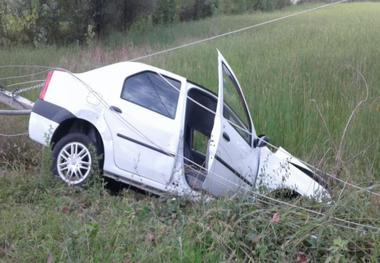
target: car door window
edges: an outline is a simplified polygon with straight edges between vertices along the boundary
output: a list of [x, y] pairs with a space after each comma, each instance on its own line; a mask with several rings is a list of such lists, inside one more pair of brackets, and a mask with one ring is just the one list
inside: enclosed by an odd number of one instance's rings
[[241, 94], [238, 92], [239, 88], [232, 74], [227, 67], [223, 64], [223, 80], [224, 84], [223, 95], [225, 104], [223, 111], [223, 115], [231, 124], [244, 139], [249, 145], [251, 141], [251, 125], [250, 118], [246, 109], [244, 101]]
[[174, 120], [176, 113], [180, 89], [181, 87], [181, 82], [177, 80], [149, 71], [139, 73], [130, 77], [125, 80], [122, 91], [121, 98], [158, 113], [170, 118]]

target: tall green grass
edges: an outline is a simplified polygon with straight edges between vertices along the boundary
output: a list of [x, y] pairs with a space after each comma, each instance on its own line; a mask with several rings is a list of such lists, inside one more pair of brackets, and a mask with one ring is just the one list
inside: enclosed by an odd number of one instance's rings
[[[46, 171], [39, 172], [28, 167], [30, 159], [19, 161], [29, 147], [13, 150], [12, 160], [2, 160], [13, 165], [0, 169], [0, 261], [8, 262], [43, 261], [48, 260], [75, 262], [234, 262], [304, 262], [305, 257], [311, 262], [359, 262], [377, 262], [380, 257], [380, 236], [378, 231], [337, 222], [333, 216], [379, 227], [379, 199], [373, 195], [347, 187], [333, 192], [335, 199], [334, 204], [322, 205], [304, 200], [296, 200], [293, 204], [311, 208], [326, 214], [319, 217], [307, 212], [276, 203], [265, 204], [259, 200], [254, 203], [238, 199], [223, 199], [214, 201], [193, 203], [171, 198], [152, 198], [129, 190], [115, 196], [94, 186], [86, 189], [69, 188], [56, 180]], [[214, 90], [217, 88], [217, 47], [230, 63], [239, 79], [249, 104], [257, 132], [268, 134], [274, 144], [281, 145], [298, 156], [330, 172], [336, 171], [336, 157], [347, 121], [356, 105], [365, 95], [365, 85], [358, 72], [364, 75], [369, 88], [369, 99], [357, 111], [343, 141], [340, 177], [365, 187], [374, 182], [372, 191], [379, 191], [378, 182], [380, 167], [380, 48], [380, 3], [354, 3], [341, 5], [193, 47], [148, 59], [144, 62], [173, 71]], [[50, 47], [36, 50], [20, 46], [0, 51], [0, 64], [38, 64], [64, 67], [74, 71], [81, 71], [134, 57], [153, 51], [284, 15], [314, 4], [290, 8], [279, 12], [216, 17], [201, 21], [131, 32], [125, 36], [118, 36], [90, 47]], [[25, 128], [25, 122], [1, 117], [0, 122], [2, 132], [14, 132], [15, 128]], [[1, 139], [1, 150], [7, 145], [20, 145], [20, 141]], [[272, 220], [276, 212], [280, 217], [280, 222]], [[37, 146], [31, 155], [36, 158]]]
[[[154, 58], [149, 62], [184, 75], [213, 89], [217, 86], [216, 75], [216, 48], [220, 49], [233, 68], [240, 81], [251, 108], [254, 123], [258, 131], [269, 135], [277, 145], [282, 145], [301, 157], [313, 161], [321, 160], [323, 155], [330, 149], [328, 156], [332, 158], [341, 139], [348, 119], [355, 106], [366, 94], [364, 81], [359, 77], [358, 72], [363, 74], [369, 86], [369, 99], [356, 114], [344, 141], [344, 160], [349, 160], [363, 150], [363, 155], [357, 156], [351, 164], [362, 162], [360, 174], [374, 175], [380, 168], [380, 135], [379, 131], [380, 125], [379, 99], [380, 93], [379, 61], [380, 51], [377, 44], [380, 40], [379, 15], [380, 5], [372, 3], [364, 4], [347, 4], [310, 14], [241, 34], [228, 37], [200, 46], [190, 48], [165, 56]], [[323, 124], [326, 120], [327, 128]]]
[[254, 123], [258, 132], [268, 134], [275, 144], [283, 146], [300, 157], [316, 163], [327, 153], [327, 160], [335, 161], [334, 156], [343, 135], [343, 131], [349, 117], [356, 105], [366, 94], [364, 81], [360, 78], [358, 72], [363, 74], [369, 86], [369, 99], [357, 112], [343, 142], [343, 160], [356, 167], [354, 171], [359, 175], [372, 177], [378, 174], [380, 167], [380, 114], [379, 110], [380, 104], [380, 77], [378, 73], [380, 69], [380, 50], [378, 46], [380, 39], [380, 27], [376, 26], [380, 23], [380, 5], [373, 3], [347, 4], [299, 17], [251, 31], [217, 40], [203, 45], [185, 49], [172, 54], [150, 59], [149, 63], [172, 70], [215, 90], [217, 86], [216, 48], [222, 51], [238, 76], [250, 106]]
[[[220, 49], [232, 66], [241, 83], [250, 106], [255, 126], [259, 133], [266, 133], [275, 144], [283, 146], [302, 158], [318, 164], [321, 159], [333, 161], [348, 118], [355, 106], [365, 94], [363, 82], [358, 77], [357, 71], [363, 73], [369, 85], [370, 95], [368, 102], [357, 112], [344, 141], [344, 160], [353, 165], [359, 165], [356, 173], [374, 176], [380, 168], [379, 152], [380, 148], [379, 139], [380, 118], [379, 109], [379, 60], [380, 52], [377, 44], [380, 40], [379, 15], [380, 7], [378, 3], [351, 3], [337, 6], [259, 28], [153, 58], [143, 61], [181, 74], [214, 90], [217, 86], [217, 67], [216, 48]], [[30, 64], [58, 66], [77, 72], [128, 59], [150, 52], [241, 27], [289, 14], [303, 9], [318, 6], [314, 4], [289, 8], [279, 12], [216, 17], [205, 20], [149, 29], [142, 32], [138, 30], [133, 31], [116, 41], [112, 39], [87, 48], [74, 46], [64, 48], [50, 47], [38, 50], [18, 47], [0, 51], [0, 65], [19, 64]], [[327, 158], [321, 158], [327, 154]]]

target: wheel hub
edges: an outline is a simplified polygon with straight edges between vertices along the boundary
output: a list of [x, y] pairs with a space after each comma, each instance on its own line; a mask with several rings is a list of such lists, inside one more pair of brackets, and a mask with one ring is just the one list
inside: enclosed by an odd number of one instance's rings
[[74, 171], [78, 171], [79, 169], [79, 162], [80, 162], [79, 158], [75, 157], [70, 157], [69, 160], [69, 169], [74, 172]]
[[57, 160], [57, 168], [59, 176], [68, 184], [78, 184], [82, 182], [87, 178], [90, 173], [91, 169], [91, 163], [92, 161], [90, 152], [88, 148], [84, 144], [77, 142], [72, 142], [65, 145], [61, 150], [58, 155]]

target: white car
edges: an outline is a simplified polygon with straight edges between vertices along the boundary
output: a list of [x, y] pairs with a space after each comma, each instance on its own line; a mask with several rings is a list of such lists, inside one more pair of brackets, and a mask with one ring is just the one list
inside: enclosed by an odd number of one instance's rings
[[53, 172], [69, 185], [79, 185], [85, 182], [91, 175], [95, 166], [99, 165], [101, 171], [105, 176], [157, 194], [167, 193], [195, 198], [204, 193], [217, 197], [248, 193], [262, 189], [270, 191], [288, 190], [299, 195], [321, 200], [329, 194], [323, 179], [301, 162], [281, 148], [274, 153], [268, 148], [266, 136], [257, 136], [244, 94], [234, 73], [220, 52], [218, 52], [219, 76], [218, 94], [213, 93], [205, 88], [182, 77], [158, 68], [139, 63], [126, 62], [118, 63], [79, 74], [75, 74], [62, 70], [56, 70], [49, 73], [39, 99], [34, 106], [30, 117], [29, 128], [30, 138], [53, 149]]

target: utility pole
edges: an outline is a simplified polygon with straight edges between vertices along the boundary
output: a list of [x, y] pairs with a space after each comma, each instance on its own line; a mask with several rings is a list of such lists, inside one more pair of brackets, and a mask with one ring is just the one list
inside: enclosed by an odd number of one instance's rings
[[19, 95], [18, 95], [6, 90], [1, 86], [0, 87], [0, 103], [4, 104], [8, 106], [14, 110], [0, 110], [0, 115], [26, 115], [30, 114], [31, 110], [33, 107], [34, 103], [27, 99]]

